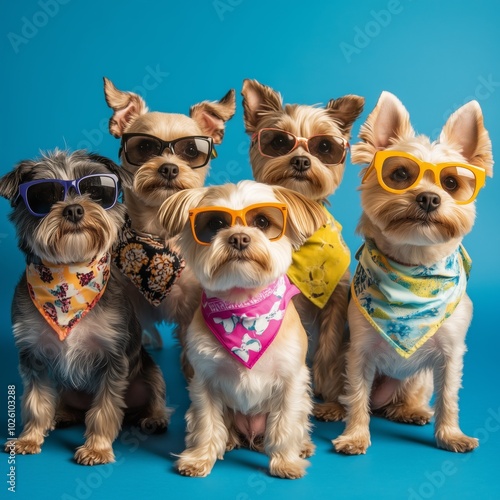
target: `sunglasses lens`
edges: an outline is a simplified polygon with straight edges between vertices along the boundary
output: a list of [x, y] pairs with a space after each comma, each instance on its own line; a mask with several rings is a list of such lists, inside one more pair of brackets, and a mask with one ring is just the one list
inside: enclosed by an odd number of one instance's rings
[[270, 206], [265, 208], [265, 207], [252, 208], [245, 212], [245, 221], [248, 227], [255, 227], [263, 231], [268, 239], [272, 240], [280, 238], [283, 234], [285, 219], [284, 212], [279, 208]]
[[418, 178], [420, 171], [420, 166], [413, 160], [403, 157], [394, 156], [386, 159], [383, 164], [381, 171], [383, 183], [388, 187], [395, 190], [405, 190], [412, 186]]
[[65, 190], [63, 185], [57, 182], [51, 181], [46, 181], [29, 186], [26, 192], [25, 201], [32, 212], [38, 215], [46, 215], [50, 212], [52, 205], [60, 201], [63, 201], [65, 196]]
[[308, 146], [310, 153], [320, 159], [322, 163], [329, 164], [338, 164], [342, 162], [345, 154], [345, 144], [341, 137], [322, 135], [311, 137], [308, 141]]
[[78, 188], [81, 195], [88, 195], [92, 201], [96, 202], [105, 209], [111, 208], [116, 202], [118, 191], [118, 187], [116, 181], [112, 177], [96, 175], [97, 176], [92, 176], [81, 178], [78, 183]]
[[262, 154], [271, 157], [277, 157], [285, 155], [291, 152], [294, 148], [296, 141], [294, 136], [283, 131], [277, 130], [264, 130], [266, 129], [260, 131], [258, 138], [260, 150]]
[[442, 169], [440, 175], [440, 182], [442, 187], [451, 197], [460, 202], [467, 202], [472, 198], [476, 189], [477, 180], [474, 172], [462, 166], [453, 166]]
[[190, 138], [183, 138], [173, 142], [173, 148], [176, 155], [177, 155], [189, 163], [190, 167], [195, 168], [206, 165], [210, 157], [212, 149], [209, 139], [189, 137]]
[[142, 165], [154, 156], [158, 156], [161, 152], [162, 148], [161, 142], [154, 138], [145, 136], [133, 136], [126, 139], [124, 144], [125, 156], [128, 162], [133, 165]]
[[216, 210], [209, 210], [211, 211], [201, 212], [195, 215], [193, 230], [197, 239], [203, 243], [210, 243], [219, 231], [230, 226], [232, 221], [230, 213]]

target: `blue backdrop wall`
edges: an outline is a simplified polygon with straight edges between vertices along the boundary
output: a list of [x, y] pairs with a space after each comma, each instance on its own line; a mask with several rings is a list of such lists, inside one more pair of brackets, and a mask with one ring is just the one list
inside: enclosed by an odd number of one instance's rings
[[[0, 48], [3, 76], [0, 80], [2, 157], [0, 175], [6, 173], [20, 160], [54, 148], [89, 148], [117, 160], [118, 142], [106, 130], [110, 112], [103, 98], [102, 77], [107, 76], [121, 89], [139, 92], [152, 110], [186, 113], [191, 105], [205, 99], [219, 99], [232, 87], [238, 92], [237, 113], [230, 122], [207, 182], [213, 185], [251, 177], [248, 159], [249, 140], [244, 131], [240, 92], [243, 78], [254, 78], [280, 91], [287, 103], [317, 104], [350, 92], [366, 97], [365, 111], [353, 128], [353, 141], [383, 89], [395, 93], [409, 110], [415, 130], [436, 138], [450, 113], [472, 98], [480, 102], [495, 154], [499, 144], [500, 123], [499, 6], [494, 0], [465, 2], [421, 0], [327, 1], [200, 0], [177, 2], [154, 0], [107, 2], [92, 0], [28, 0], [4, 4], [0, 18]], [[469, 335], [461, 403], [461, 420], [464, 431], [481, 439], [480, 448], [465, 457], [435, 449], [431, 426], [417, 428], [372, 419], [372, 446], [365, 457], [344, 457], [334, 454], [330, 440], [342, 432], [343, 423], [315, 423], [314, 439], [318, 449], [306, 478], [294, 482], [277, 480], [266, 475], [267, 457], [243, 449], [229, 453], [206, 480], [182, 478], [173, 471], [174, 454], [183, 450], [184, 420], [188, 399], [168, 327], [163, 330], [166, 348], [154, 354], [167, 379], [170, 405], [177, 407], [168, 434], [160, 437], [137, 435], [126, 429], [116, 441], [117, 463], [88, 469], [72, 463], [73, 449], [82, 443], [83, 427], [51, 433], [40, 456], [16, 457], [17, 498], [99, 498], [144, 496], [173, 498], [202, 496], [238, 499], [327, 495], [343, 498], [498, 498], [500, 494], [499, 471], [500, 419], [497, 288], [500, 236], [498, 183], [494, 177], [478, 197], [478, 218], [473, 231], [466, 239], [466, 246], [475, 263], [468, 290], [475, 304], [475, 316]], [[16, 246], [13, 227], [8, 221], [9, 203], [0, 199], [0, 256], [3, 262], [0, 313], [0, 402], [0, 437], [7, 433], [7, 386], [15, 384], [18, 399], [22, 392], [12, 336], [9, 311], [14, 286], [23, 268], [23, 259]], [[359, 215], [358, 170], [348, 159], [343, 183], [331, 200], [333, 213], [343, 223], [346, 242], [354, 252], [361, 241], [354, 232]], [[0, 497], [7, 498], [8, 455], [0, 456]]]

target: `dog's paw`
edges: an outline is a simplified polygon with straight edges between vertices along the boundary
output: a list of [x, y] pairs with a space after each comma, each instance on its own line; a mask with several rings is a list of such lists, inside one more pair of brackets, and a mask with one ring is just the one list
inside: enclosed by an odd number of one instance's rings
[[37, 454], [41, 452], [41, 443], [37, 442], [33, 440], [25, 439], [20, 439], [13, 441], [8, 441], [5, 445], [5, 451], [9, 453], [14, 450], [16, 454], [23, 454], [21, 455], [30, 454]]
[[415, 408], [403, 406], [389, 406], [383, 409], [383, 413], [386, 418], [392, 421], [417, 425], [425, 425], [429, 423], [433, 416], [433, 412], [430, 408], [420, 407]]
[[454, 452], [463, 453], [469, 452], [473, 450], [478, 447], [479, 443], [478, 439], [467, 436], [462, 433], [453, 433], [447, 434], [441, 433], [437, 433], [436, 436], [437, 446], [443, 449]]
[[181, 458], [177, 461], [176, 465], [178, 472], [182, 475], [192, 477], [205, 477], [211, 472], [213, 465], [212, 461], [206, 460], [197, 460], [181, 456]]
[[315, 449], [316, 448], [314, 444], [313, 444], [311, 440], [308, 440], [303, 443], [300, 455], [300, 458], [304, 458], [302, 459], [308, 458], [314, 455]]
[[314, 405], [313, 412], [314, 416], [319, 420], [324, 421], [340, 421], [344, 419], [346, 415], [346, 411], [343, 405], [337, 402], [325, 402], [323, 403], [317, 403]]
[[299, 459], [295, 461], [286, 460], [281, 456], [271, 456], [269, 471], [272, 476], [274, 476], [286, 479], [297, 479], [303, 477], [305, 474], [305, 467], [310, 464], [303, 459]]
[[169, 422], [167, 418], [146, 417], [140, 420], [139, 424], [142, 431], [147, 434], [161, 434], [166, 432], [168, 428], [168, 424]]
[[81, 465], [95, 465], [102, 464], [111, 463], [115, 461], [114, 454], [112, 448], [99, 449], [91, 448], [85, 445], [83, 445], [77, 449], [75, 453], [74, 458], [77, 463]]
[[332, 441], [336, 451], [347, 455], [356, 455], [365, 454], [367, 449], [371, 444], [370, 440], [369, 435], [361, 434], [352, 435], [348, 434], [343, 434]]

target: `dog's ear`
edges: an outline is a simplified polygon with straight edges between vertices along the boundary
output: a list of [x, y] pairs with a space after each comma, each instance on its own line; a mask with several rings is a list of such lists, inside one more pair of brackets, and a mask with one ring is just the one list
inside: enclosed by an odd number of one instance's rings
[[138, 94], [118, 90], [110, 80], [104, 77], [104, 90], [106, 103], [114, 112], [109, 121], [109, 131], [115, 138], [120, 138], [129, 125], [139, 116], [146, 113], [148, 109], [144, 100]]
[[351, 158], [352, 162], [357, 164], [370, 163], [375, 153], [379, 150], [385, 149], [395, 141], [407, 138], [414, 137], [415, 133], [411, 125], [410, 120], [409, 113], [398, 98], [389, 92], [383, 91], [374, 109], [369, 115], [365, 123], [361, 126], [359, 136], [362, 142], [355, 144], [351, 150]]
[[491, 141], [488, 132], [484, 127], [482, 111], [478, 102], [474, 100], [462, 106], [451, 115], [444, 126], [440, 135], [439, 142], [449, 144], [450, 146], [460, 150], [467, 162], [474, 165], [485, 169], [488, 176], [493, 176], [493, 162]]
[[220, 144], [223, 140], [225, 128], [225, 123], [234, 116], [236, 108], [235, 93], [234, 89], [230, 89], [219, 101], [206, 101], [193, 105], [190, 109], [189, 114], [191, 118], [197, 122], [204, 134], [213, 138], [215, 144]]
[[327, 223], [327, 217], [326, 213], [320, 204], [295, 191], [285, 188], [277, 186], [272, 186], [274, 193], [278, 200], [287, 205], [288, 212], [286, 234], [292, 243], [294, 249], [299, 249], [307, 239], [323, 225]]
[[122, 187], [132, 188], [133, 185], [134, 175], [118, 165], [113, 161], [107, 157], [105, 157], [95, 153], [89, 153], [88, 156], [90, 160], [104, 165], [109, 171], [117, 176], [120, 181]]
[[161, 236], [168, 238], [174, 237], [182, 231], [189, 219], [189, 210], [198, 205], [205, 195], [207, 188], [197, 188], [182, 190], [169, 197], [160, 207], [158, 213], [158, 221], [165, 231]]
[[258, 80], [244, 79], [241, 95], [243, 96], [244, 121], [246, 132], [251, 135], [257, 130], [259, 122], [266, 113], [273, 112], [282, 111], [283, 107], [282, 98], [280, 94], [271, 88], [256, 81]]
[[365, 100], [364, 98], [356, 95], [347, 95], [336, 99], [331, 99], [326, 106], [326, 109], [331, 117], [335, 120], [336, 124], [342, 129], [344, 135], [349, 138], [353, 123], [363, 111]]
[[11, 201], [11, 205], [13, 206], [19, 192], [19, 185], [27, 180], [31, 171], [36, 164], [36, 162], [29, 160], [24, 160], [17, 164], [13, 170], [0, 178], [0, 196], [1, 196]]

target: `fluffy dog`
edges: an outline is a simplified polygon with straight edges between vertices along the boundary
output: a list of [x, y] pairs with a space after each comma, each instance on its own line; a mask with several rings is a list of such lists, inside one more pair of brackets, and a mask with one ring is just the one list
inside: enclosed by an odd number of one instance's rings
[[161, 229], [157, 220], [157, 212], [162, 203], [171, 195], [182, 190], [203, 186], [211, 157], [215, 155], [213, 144], [221, 144], [224, 134], [225, 122], [231, 118], [235, 111], [235, 101], [234, 90], [229, 91], [219, 102], [202, 102], [191, 107], [189, 116], [171, 113], [149, 112], [145, 102], [139, 95], [119, 90], [105, 77], [104, 86], [106, 102], [114, 112], [109, 123], [110, 134], [121, 139], [120, 156], [123, 168], [135, 177], [132, 186], [124, 188], [124, 200], [129, 218], [119, 234], [119, 240], [114, 253], [114, 262], [122, 272], [143, 329], [145, 344], [161, 347], [161, 338], [156, 326], [161, 321], [173, 322], [176, 326], [176, 335], [182, 345], [185, 331], [199, 302], [200, 288], [175, 246], [175, 241], [165, 241], [159, 237]]
[[186, 259], [204, 289], [201, 303], [187, 332], [187, 356], [195, 373], [189, 384], [191, 405], [187, 413], [187, 448], [180, 456], [176, 466], [181, 474], [191, 476], [205, 476], [209, 474], [217, 458], [222, 459], [224, 452], [242, 444], [241, 434], [250, 445], [260, 449], [259, 441], [270, 458], [270, 474], [285, 478], [297, 478], [303, 476], [307, 462], [304, 458], [312, 455], [314, 448], [309, 435], [310, 426], [308, 416], [312, 408], [310, 393], [310, 376], [306, 365], [307, 337], [290, 297], [299, 291], [286, 278], [293, 248], [298, 248], [326, 219], [321, 206], [294, 192], [280, 187], [272, 187], [250, 181], [242, 181], [236, 185], [230, 184], [181, 192], [168, 199], [160, 209], [159, 219], [171, 236], [180, 233], [179, 244]]
[[20, 454], [40, 453], [46, 434], [57, 425], [86, 422], [85, 443], [75, 452], [75, 459], [79, 464], [92, 465], [114, 461], [112, 443], [120, 429], [125, 415], [145, 429], [159, 432], [166, 429], [169, 413], [165, 405], [165, 383], [158, 367], [141, 345], [141, 330], [130, 303], [110, 269], [112, 245], [124, 220], [124, 206], [116, 203], [119, 189], [119, 177], [124, 175], [117, 165], [105, 158], [80, 151], [71, 154], [56, 150], [38, 159], [21, 162], [9, 173], [0, 179], [0, 194], [11, 201], [13, 208], [10, 218], [16, 227], [20, 249], [26, 254], [27, 268], [15, 291], [12, 307], [12, 319], [15, 342], [19, 351], [20, 371], [24, 387], [22, 402], [23, 431], [17, 440], [6, 444], [6, 448]]
[[[245, 80], [242, 89], [245, 127], [252, 140], [250, 148], [250, 158], [254, 178], [259, 182], [278, 185], [294, 190], [323, 205], [327, 204], [327, 198], [335, 192], [342, 179], [346, 154], [352, 125], [363, 109], [364, 99], [353, 94], [329, 101], [325, 108], [302, 105], [283, 105], [280, 93], [254, 80]], [[337, 402], [343, 387], [344, 359], [344, 333], [347, 314], [350, 254], [341, 236], [341, 227], [325, 209], [328, 216], [328, 223], [309, 239], [299, 251], [294, 252], [292, 265], [288, 272], [290, 279], [303, 292], [294, 300], [309, 337], [308, 363], [312, 365], [314, 393], [324, 399], [324, 404], [316, 404], [314, 412], [317, 417], [326, 420], [341, 420], [345, 415], [344, 408]]]
[[472, 302], [466, 294], [466, 284], [470, 268], [470, 259], [461, 244], [463, 237], [471, 231], [475, 218], [475, 198], [487, 175], [491, 176], [493, 163], [489, 135], [484, 127], [481, 109], [476, 101], [468, 102], [449, 117], [437, 141], [431, 142], [425, 135], [417, 135], [411, 125], [408, 112], [394, 95], [384, 92], [360, 132], [361, 143], [353, 146], [353, 162], [367, 164], [361, 186], [362, 215], [357, 229], [366, 242], [357, 255], [359, 262], [352, 284], [352, 298], [348, 312], [351, 340], [347, 358], [347, 393], [345, 399], [348, 409], [346, 430], [333, 442], [337, 451], [348, 454], [363, 454], [370, 444], [369, 421], [371, 384], [376, 381], [371, 398], [371, 409], [378, 409], [392, 420], [420, 424], [428, 423], [432, 415], [429, 403], [434, 384], [435, 392], [435, 435], [438, 447], [455, 452], [466, 452], [476, 448], [478, 440], [464, 435], [458, 424], [458, 393], [461, 383], [466, 333], [472, 317]]

